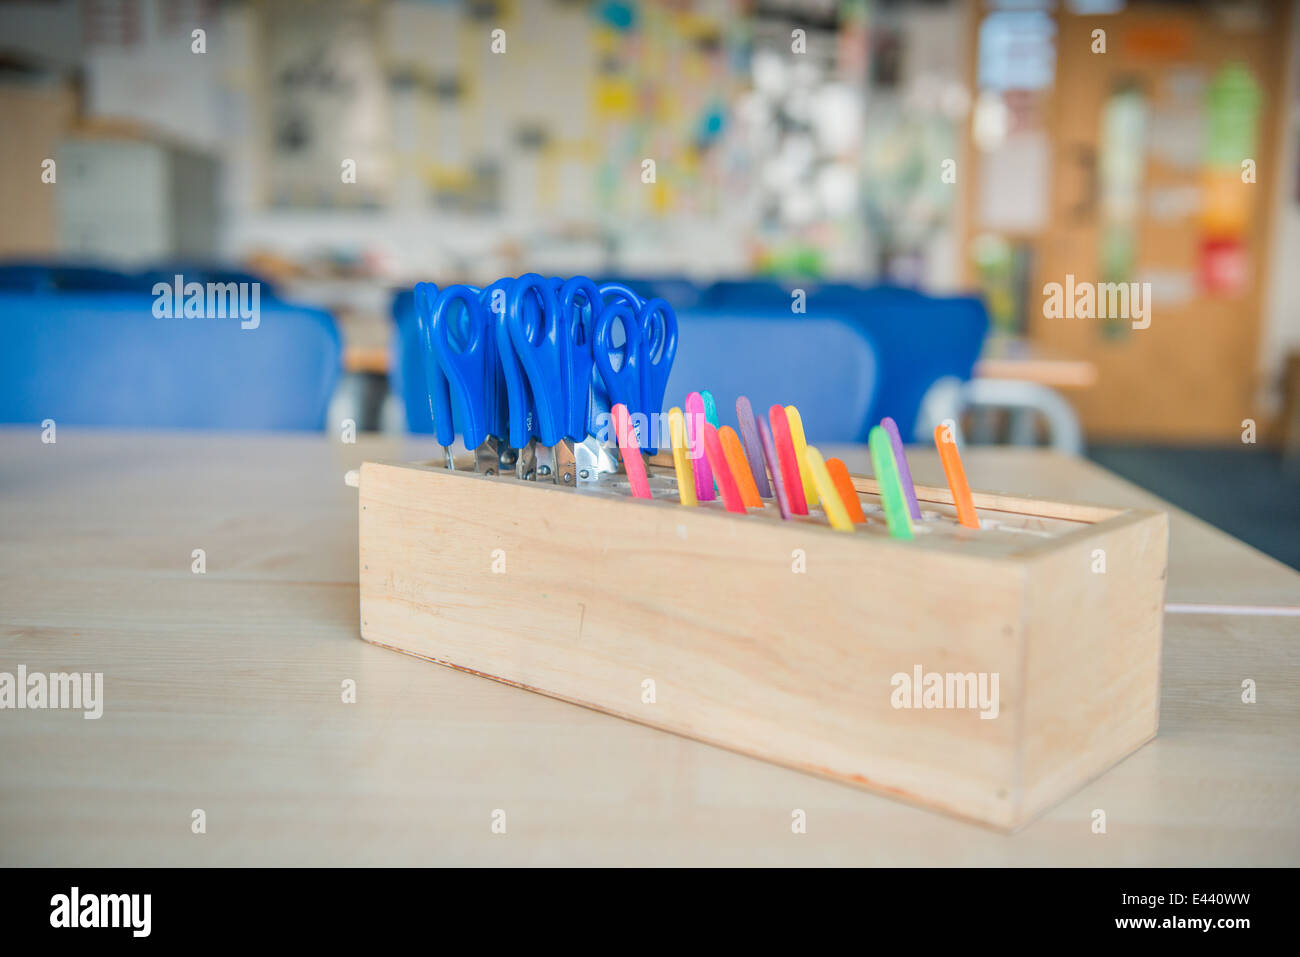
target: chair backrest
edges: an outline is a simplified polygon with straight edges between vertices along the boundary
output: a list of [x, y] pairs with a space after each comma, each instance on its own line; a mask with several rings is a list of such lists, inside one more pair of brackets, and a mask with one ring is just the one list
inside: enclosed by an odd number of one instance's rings
[[693, 308], [700, 303], [703, 291], [690, 277], [682, 276], [660, 275], [662, 276], [609, 276], [598, 279], [597, 283], [618, 282], [629, 287], [645, 298], [654, 297], [662, 298], [677, 310]]
[[174, 262], [155, 264], [139, 272], [127, 272], [107, 265], [51, 260], [22, 261], [9, 260], [0, 263], [0, 291], [29, 292], [87, 292], [98, 291], [150, 293], [157, 282], [173, 285], [177, 274], [181, 275], [184, 282], [216, 283], [259, 283], [261, 300], [277, 298], [277, 291], [273, 283], [261, 276], [237, 269], [201, 263]]
[[792, 290], [776, 282], [762, 279], [718, 282], [704, 292], [703, 303], [720, 314], [742, 314], [758, 320], [841, 318], [864, 330], [877, 350], [878, 382], [875, 400], [866, 420], [873, 425], [886, 415], [894, 417], [905, 440], [912, 439], [922, 398], [933, 383], [948, 376], [968, 381], [988, 330], [988, 313], [978, 297], [931, 297], [911, 289], [890, 286], [860, 287], [848, 284], [792, 284], [805, 290], [804, 314], [792, 314]]
[[931, 441], [929, 436], [915, 436], [916, 420], [924, 394], [938, 380], [947, 376], [969, 381], [989, 327], [988, 314], [981, 300], [975, 297], [931, 297], [910, 289], [885, 286], [864, 289], [846, 285], [829, 285], [808, 294], [808, 317], [813, 317], [824, 312], [847, 316], [866, 330], [877, 347], [881, 367], [879, 389], [869, 420], [874, 424], [887, 415], [894, 418], [905, 441]]
[[241, 328], [241, 318], [156, 318], [153, 296], [114, 292], [39, 294], [0, 293], [0, 423], [39, 422], [49, 418], [60, 424], [128, 427], [316, 430], [324, 427], [326, 410], [340, 373], [341, 342], [334, 320], [324, 311], [272, 301], [260, 303], [256, 328]]
[[714, 396], [722, 424], [736, 425], [735, 399], [747, 395], [757, 415], [765, 415], [771, 404], [794, 405], [799, 409], [809, 442], [850, 442], [860, 440], [866, 431], [867, 417], [875, 394], [878, 365], [872, 340], [862, 329], [840, 317], [824, 315], [811, 319], [786, 313], [783, 317], [769, 315], [757, 320], [745, 312], [679, 311], [679, 343], [664, 405], [683, 407], [688, 393], [708, 389]]
[[[698, 305], [703, 308], [722, 311], [758, 308], [771, 311], [789, 310], [791, 299], [791, 290], [774, 280], [764, 278], [718, 280], [701, 291]], [[813, 282], [802, 283], [795, 281], [790, 286], [807, 289]]]
[[136, 292], [147, 292], [149, 287], [140, 276], [111, 268], [92, 264], [6, 261], [0, 264], [0, 291], [39, 293], [91, 291]]
[[205, 285], [209, 283], [255, 283], [259, 285], [261, 302], [279, 298], [278, 290], [274, 283], [262, 276], [239, 269], [200, 263], [173, 262], [154, 265], [137, 274], [142, 289], [150, 292], [158, 281], [172, 286], [177, 275], [182, 275], [184, 283], [197, 282]]

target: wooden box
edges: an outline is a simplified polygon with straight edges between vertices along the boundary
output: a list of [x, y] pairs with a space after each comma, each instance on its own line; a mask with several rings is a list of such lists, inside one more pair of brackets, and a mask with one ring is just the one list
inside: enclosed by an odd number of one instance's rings
[[873, 479], [854, 479], [870, 521], [847, 535], [814, 518], [781, 521], [772, 506], [739, 517], [713, 503], [690, 509], [676, 504], [670, 472], [654, 469], [657, 499], [633, 500], [619, 481], [573, 489], [423, 465], [366, 462], [359, 477], [361, 634], [365, 640], [473, 673], [1004, 829], [1020, 826], [1151, 739], [1157, 733], [1167, 541], [1165, 514], [975, 493], [982, 530], [956, 525], [948, 489], [917, 487], [925, 516], [914, 541], [893, 541], [886, 534]]

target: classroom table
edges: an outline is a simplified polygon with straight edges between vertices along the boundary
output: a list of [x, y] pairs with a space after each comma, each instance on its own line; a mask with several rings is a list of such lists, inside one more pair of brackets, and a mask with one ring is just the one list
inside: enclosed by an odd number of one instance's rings
[[1099, 377], [1096, 365], [1088, 359], [1073, 357], [1022, 338], [995, 334], [988, 337], [973, 370], [975, 377], [1028, 381], [1058, 389], [1085, 389], [1094, 385]]
[[[1207, 606], [1166, 615], [1160, 732], [1155, 740], [1015, 834], [1006, 834], [364, 643], [358, 634], [356, 491], [343, 478], [365, 458], [430, 459], [431, 444], [362, 435], [354, 445], [302, 435], [113, 432], [59, 428], [53, 445], [35, 427], [0, 428], [0, 671], [103, 671], [105, 704], [99, 721], [70, 710], [0, 711], [0, 865], [391, 865], [492, 864], [1185, 865], [1300, 864], [1300, 618], [1242, 613], [1257, 606], [1300, 607], [1300, 574], [1085, 461], [1029, 449], [970, 449], [966, 468], [977, 488], [1112, 504], [1168, 508], [1171, 514], [1170, 604]], [[932, 450], [910, 455], [917, 482], [943, 481]], [[854, 470], [866, 470], [865, 449], [837, 450]], [[1256, 681], [1258, 703], [1241, 703], [1241, 684]], [[1107, 834], [1092, 833], [1092, 811], [1106, 811]], [[807, 833], [792, 834], [791, 814], [806, 811]], [[342, 686], [356, 681], [356, 703], [343, 703]], [[506, 833], [491, 829], [497, 809], [506, 811]], [[204, 549], [206, 572], [194, 573], [194, 549]], [[205, 831], [194, 833], [195, 809], [204, 811]]]

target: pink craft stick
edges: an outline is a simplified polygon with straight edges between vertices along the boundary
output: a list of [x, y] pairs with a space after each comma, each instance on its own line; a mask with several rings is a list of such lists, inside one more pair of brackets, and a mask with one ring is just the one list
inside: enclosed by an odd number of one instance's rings
[[640, 452], [639, 443], [632, 431], [628, 412], [624, 404], [619, 403], [612, 406], [611, 413], [624, 465], [634, 496], [647, 499], [651, 498], [646, 469]]
[[713, 475], [705, 450], [702, 427], [706, 422], [704, 402], [699, 392], [691, 392], [685, 400], [685, 415], [691, 461], [693, 468], [697, 497], [698, 501], [711, 501], [715, 499], [715, 489]]

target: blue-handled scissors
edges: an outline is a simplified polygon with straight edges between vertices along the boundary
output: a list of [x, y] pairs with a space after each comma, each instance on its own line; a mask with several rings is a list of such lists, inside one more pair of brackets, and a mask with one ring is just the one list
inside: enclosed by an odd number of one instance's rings
[[[613, 404], [598, 369], [593, 375], [592, 386], [592, 416], [591, 431], [593, 435], [597, 433], [596, 417], [601, 416], [605, 422], [609, 422], [611, 410]], [[606, 306], [622, 301], [630, 302], [635, 309], [639, 309], [643, 301], [642, 297], [625, 284], [616, 282], [605, 282], [597, 286], [602, 298], [601, 310]], [[598, 309], [593, 319], [593, 336], [594, 334], [594, 319], [600, 314]]]
[[[665, 394], [678, 343], [678, 321], [674, 310], [663, 298], [654, 297], [644, 301], [638, 313], [645, 352], [641, 366], [644, 410], [653, 423], [656, 416], [662, 414]], [[649, 451], [654, 455], [656, 450], [652, 447]]]
[[558, 294], [558, 306], [565, 329], [564, 345], [565, 349], [567, 436], [580, 443], [596, 431], [595, 422], [596, 411], [593, 394], [594, 372], [593, 338], [595, 322], [602, 308], [602, 294], [594, 282], [583, 276], [574, 276], [562, 285]]
[[614, 282], [608, 282], [598, 285], [605, 305], [612, 304], [620, 300], [624, 300], [631, 303], [638, 311], [644, 300], [640, 295], [624, 283]]
[[559, 297], [562, 284], [534, 273], [523, 275], [513, 283], [508, 296], [506, 322], [514, 349], [530, 385], [535, 409], [536, 434], [541, 443], [552, 451], [548, 469], [555, 482], [572, 486], [577, 480], [570, 397], [574, 375], [572, 368], [575, 351], [570, 342], [570, 317], [560, 308]]
[[[641, 447], [651, 454], [656, 454], [657, 444], [654, 439], [653, 413], [661, 413], [668, 378], [677, 347], [678, 327], [675, 312], [663, 299], [655, 298], [635, 304], [635, 297], [617, 296], [605, 306], [597, 320], [593, 338], [593, 349], [595, 365], [612, 400], [625, 406], [636, 422], [645, 422], [646, 426], [639, 438]], [[613, 326], [616, 321], [622, 324], [625, 342], [621, 348], [613, 344]], [[613, 366], [615, 357], [622, 357], [618, 367]]]
[[[624, 405], [630, 415], [643, 415], [643, 392], [641, 384], [640, 366], [644, 352], [641, 327], [637, 319], [637, 309], [630, 301], [619, 299], [604, 306], [595, 324], [593, 339], [594, 362], [612, 402]], [[624, 341], [622, 347], [614, 346], [613, 331], [616, 321], [622, 325]], [[613, 361], [617, 358], [621, 360], [616, 367]]]
[[414, 302], [417, 318], [420, 346], [428, 389], [431, 415], [433, 420], [437, 440], [442, 447], [447, 469], [454, 469], [451, 448], [455, 434], [448, 381], [434, 352], [431, 341], [431, 313], [438, 294], [437, 285], [421, 282], [414, 287]]
[[430, 346], [449, 385], [451, 411], [456, 431], [461, 434], [467, 447], [475, 450], [475, 470], [493, 476], [502, 468], [499, 440], [506, 429], [502, 428], [505, 409], [504, 388], [497, 353], [495, 332], [478, 288], [466, 285], [452, 285], [438, 294], [430, 314]]
[[516, 477], [527, 480], [535, 479], [536, 459], [535, 441], [536, 419], [534, 402], [531, 389], [510, 338], [507, 320], [507, 302], [509, 292], [514, 283], [514, 279], [502, 278], [483, 289], [481, 300], [491, 319], [499, 368], [506, 394], [505, 423], [508, 435], [509, 455], [502, 453], [502, 466], [506, 468], [508, 457], [514, 457]]

